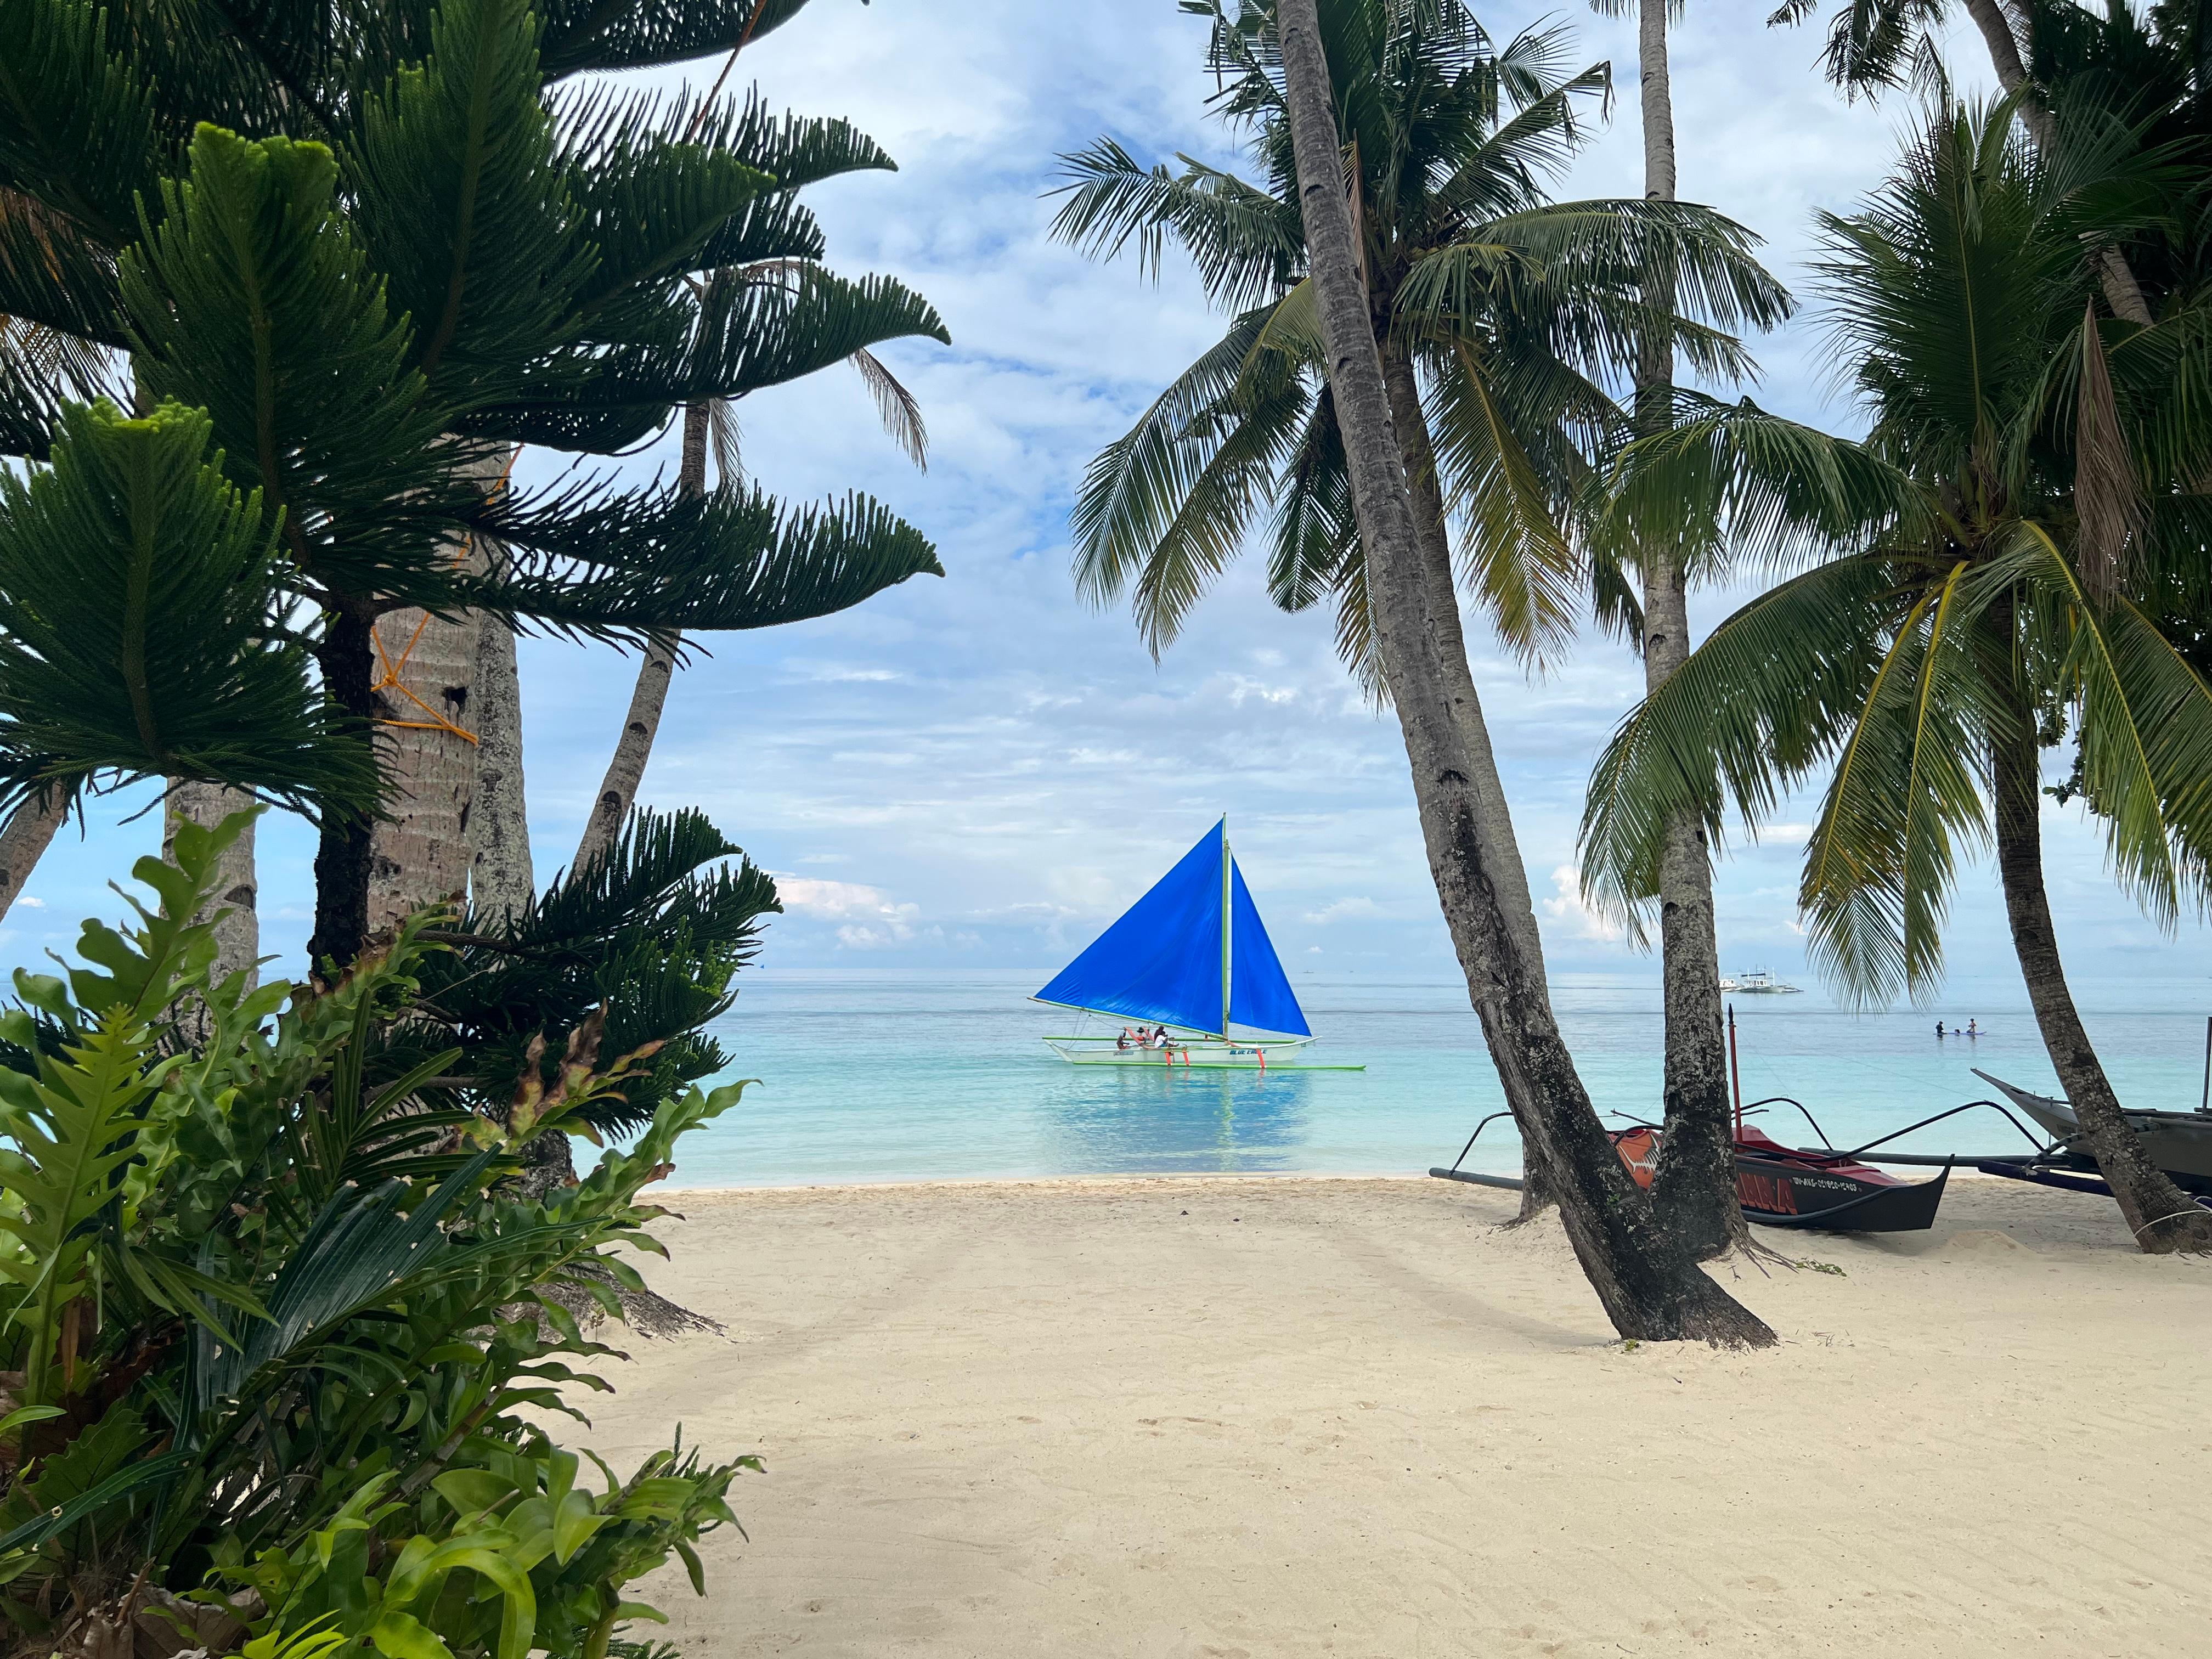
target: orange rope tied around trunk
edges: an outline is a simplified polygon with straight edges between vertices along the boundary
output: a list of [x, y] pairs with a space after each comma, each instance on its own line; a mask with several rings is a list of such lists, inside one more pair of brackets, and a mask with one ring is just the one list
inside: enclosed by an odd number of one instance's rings
[[[402, 675], [429, 621], [431, 613], [425, 610], [396, 660], [389, 654], [376, 623], [371, 625], [372, 641], [383, 671], [371, 688], [372, 694], [392, 689], [422, 710], [430, 718], [420, 720], [380, 718], [379, 723], [395, 728], [445, 732], [475, 745], [480, 743], [478, 736], [453, 723], [404, 683]], [[511, 453], [488, 495], [495, 495], [504, 489], [520, 451], [520, 445]], [[456, 566], [465, 562], [473, 545], [473, 536], [465, 536], [454, 558]]]

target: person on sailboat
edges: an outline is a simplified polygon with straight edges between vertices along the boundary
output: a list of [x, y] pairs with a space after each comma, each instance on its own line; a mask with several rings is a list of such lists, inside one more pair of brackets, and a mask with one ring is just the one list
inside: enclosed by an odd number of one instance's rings
[[1132, 1048], [1133, 1036], [1131, 1028], [1123, 1026], [1116, 1041], [1116, 1049], [1125, 1051]]

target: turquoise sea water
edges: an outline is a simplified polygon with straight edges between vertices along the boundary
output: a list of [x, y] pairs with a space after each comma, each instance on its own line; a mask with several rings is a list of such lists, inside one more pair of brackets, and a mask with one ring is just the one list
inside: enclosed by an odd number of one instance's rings
[[[685, 1144], [676, 1186], [723, 1187], [1123, 1173], [1416, 1173], [1453, 1160], [1477, 1120], [1504, 1103], [1462, 987], [1444, 983], [1301, 980], [1297, 988], [1321, 1041], [1309, 1052], [1315, 1062], [1364, 1063], [1365, 1072], [1176, 1073], [1068, 1066], [1037, 1040], [1076, 1017], [1026, 1001], [1042, 975], [768, 970], [746, 974], [738, 1005], [716, 1029], [742, 1076], [763, 1079], [735, 1110]], [[2058, 1091], [2017, 986], [1953, 995], [1926, 1012], [1854, 1015], [1818, 994], [1735, 1000], [1744, 1098], [1791, 1094], [1806, 1103], [1837, 1146], [1849, 1146], [1991, 1091], [1972, 1074], [1977, 1065], [2026, 1088]], [[2078, 987], [2086, 1021], [2127, 1103], [2171, 1108], [2199, 1103], [2212, 982], [2196, 980]], [[1662, 1064], [1659, 988], [1652, 981], [1561, 976], [1553, 1000], [1585, 1083], [1601, 1110], [1656, 1116]], [[2018, 1150], [2020, 1138], [1993, 1113], [1982, 1111], [1898, 1144], [1931, 1152]], [[1506, 1121], [1486, 1129], [1466, 1167], [1517, 1173], [1518, 1146]], [[1934, 1038], [1936, 1019], [1963, 1024], [1971, 1016], [1988, 1029], [1978, 1040]], [[1798, 1142], [1802, 1120], [1763, 1121], [1778, 1138]]]

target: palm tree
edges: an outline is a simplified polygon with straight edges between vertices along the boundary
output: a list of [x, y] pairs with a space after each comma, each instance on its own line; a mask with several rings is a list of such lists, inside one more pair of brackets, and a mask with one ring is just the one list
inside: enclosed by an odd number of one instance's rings
[[[1364, 268], [1431, 590], [1429, 611], [1477, 771], [1472, 775], [1506, 913], [1539, 976], [1543, 958], [1525, 878], [1461, 635], [1455, 570], [1510, 649], [1534, 665], [1562, 650], [1594, 576], [1601, 612], [1634, 629], [1636, 604], [1613, 564], [1583, 567], [1555, 516], [1589, 480], [1591, 458], [1627, 436], [1631, 423], [1605, 388], [1628, 378], [1644, 338], [1664, 339], [1702, 372], [1728, 377], [1746, 366], [1728, 327], [1778, 319], [1788, 300], [1750, 257], [1748, 234], [1706, 210], [1636, 201], [1548, 202], [1541, 181], [1564, 167], [1580, 137], [1577, 105], [1607, 90], [1605, 66], [1566, 73], [1568, 40], [1559, 29], [1529, 32], [1496, 49], [1462, 7], [1424, 24], [1414, 9], [1386, 6], [1350, 15], [1376, 64], [1365, 79], [1345, 75], [1344, 118], [1356, 159]], [[1267, 7], [1245, 6], [1234, 20], [1216, 9], [1209, 67], [1236, 80], [1218, 102], [1265, 168], [1263, 185], [1190, 161], [1147, 168], [1110, 138], [1066, 161], [1072, 181], [1055, 234], [1103, 256], [1131, 248], [1155, 270], [1170, 237], [1182, 246], [1231, 323], [1229, 331], [1091, 465], [1075, 512], [1078, 584], [1096, 601], [1131, 594], [1139, 629], [1158, 653], [1257, 523], [1270, 518], [1269, 589], [1286, 610], [1334, 599], [1342, 653], [1370, 690], [1382, 691], [1340, 431], [1322, 363]], [[1702, 324], [1645, 301], [1656, 266], [1679, 274], [1672, 283]], [[1538, 1155], [1531, 1152], [1531, 1206], [1550, 1190]]]
[[2161, 603], [2202, 605], [2203, 498], [2187, 486], [2212, 460], [2203, 404], [2205, 301], [2174, 307], [2153, 327], [2098, 318], [2096, 251], [2128, 234], [2143, 199], [2124, 136], [2101, 159], [2023, 142], [2012, 99], [1985, 111], [1948, 104], [1933, 109], [1896, 175], [1857, 215], [1822, 218], [1830, 329], [1872, 422], [1863, 443], [1834, 439], [1744, 404], [1729, 408], [1678, 394], [1684, 418], [1622, 457], [1617, 510], [1627, 519], [1692, 509], [1741, 555], [1817, 561], [1738, 611], [1622, 726], [1599, 763], [1583, 820], [1585, 883], [1622, 908], [1649, 901], [1664, 816], [1694, 807], [1717, 834], [1726, 797], [1755, 829], [1791, 788], [1825, 770], [1830, 781], [1806, 855], [1801, 898], [1822, 969], [1849, 994], [1873, 1002], [1927, 990], [1941, 973], [1941, 927], [1960, 854], [1993, 842], [2015, 950], [2046, 1049], [2128, 1223], [2146, 1251], [2212, 1248], [2212, 1216], [2194, 1208], [2141, 1152], [2080, 1021], [2059, 959], [2039, 860], [2040, 750], [2073, 732], [2081, 788], [2103, 818], [2115, 873], [2163, 923], [2205, 898], [2212, 847], [2212, 690], [2160, 626]]
[[[1950, 0], [1844, 0], [1833, 17], [1823, 59], [1828, 78], [1850, 94], [1872, 97], [1909, 79], [1931, 92], [1948, 85], [1936, 34], [1950, 13]], [[2039, 145], [2048, 150], [2061, 142], [2061, 118], [2046, 100], [2046, 90], [2031, 77], [2027, 59], [2035, 53], [2038, 21], [2053, 21], [2069, 32], [2094, 26], [2082, 9], [2071, 4], [2004, 3], [2002, 0], [1962, 0], [2005, 95], [2017, 100], [2021, 119]], [[2100, 285], [2113, 313], [2125, 321], [2148, 325], [2153, 317], [2130, 261], [2122, 250], [2107, 245], [2097, 255]], [[1819, 10], [1819, 0], [1786, 0], [1768, 19], [1770, 27], [1803, 22]], [[2131, 29], [2134, 20], [2127, 6], [2113, 5], [2110, 21], [2117, 29]]]
[[[1705, 1255], [1750, 1243], [1737, 1197], [1710, 845], [1699, 815], [1684, 811], [1668, 823], [1659, 874], [1664, 1014], [1663, 1124], [1665, 1131], [1650, 1191], [1662, 1221]], [[1674, 203], [1678, 196], [1667, 29], [1680, 0], [1592, 0], [1595, 9], [1606, 15], [1635, 14], [1638, 21], [1640, 108], [1647, 201]], [[1656, 532], [1627, 551], [1638, 577], [1643, 617], [1640, 640], [1648, 693], [1659, 688], [1686, 659], [1690, 647], [1687, 596], [1690, 572], [1682, 538], [1655, 526]], [[1663, 334], [1640, 342], [1634, 374], [1637, 431], [1649, 435], [1662, 430], [1672, 411], [1673, 351]], [[1672, 304], [1664, 290], [1651, 296], [1656, 304]]]
[[[1474, 1005], [1535, 1166], [1549, 1173], [1576, 1252], [1615, 1327], [1625, 1334], [1771, 1343], [1768, 1329], [1711, 1283], [1656, 1224], [1600, 1126], [1556, 1029], [1533, 939], [1524, 881], [1510, 886], [1505, 866], [1518, 860], [1491, 756], [1472, 740], [1480, 715], [1457, 629], [1448, 554], [1440, 572], [1431, 553], [1443, 535], [1438, 468], [1409, 474], [1393, 406], [1418, 393], [1410, 358], [1396, 354], [1399, 394], [1394, 398], [1384, 357], [1396, 327], [1384, 294], [1370, 289], [1382, 258], [1411, 256], [1412, 247], [1384, 247], [1354, 229], [1345, 162], [1363, 155], [1358, 117], [1408, 118], [1426, 105], [1481, 100], [1498, 70], [1479, 30], [1456, 5], [1332, 4], [1328, 52], [1311, 0], [1284, 0], [1279, 9], [1246, 7], [1235, 21], [1215, 11], [1216, 55], [1241, 64], [1237, 98], [1255, 116], [1279, 191], [1258, 202], [1227, 188], [1232, 219], [1267, 222], [1268, 257], [1252, 274], [1279, 292], [1251, 334], [1227, 349], [1255, 362], [1255, 394], [1276, 405], [1273, 418], [1239, 425], [1245, 440], [1271, 429], [1291, 440], [1310, 433], [1317, 471], [1326, 442], [1336, 532], [1316, 524], [1311, 542], [1340, 568], [1354, 544], [1361, 554], [1357, 584], [1336, 580], [1340, 630], [1390, 697], [1404, 735], [1433, 878]], [[1462, 280], [1435, 272], [1431, 314], [1448, 316], [1512, 250], [1446, 250]], [[1244, 519], [1220, 487], [1250, 496], [1265, 477], [1247, 453], [1208, 493], [1218, 533]], [[1428, 190], [1455, 175], [1424, 166], [1407, 168], [1390, 182], [1408, 187], [1391, 208], [1418, 211]], [[1504, 423], [1492, 421], [1491, 453], [1501, 471], [1535, 477]], [[1318, 356], [1325, 367], [1326, 401], [1304, 385], [1304, 367]], [[1233, 538], [1197, 550], [1205, 574], [1235, 550]], [[1424, 477], [1437, 522], [1425, 536], [1413, 480]], [[1295, 351], [1267, 347], [1258, 325], [1305, 340]], [[1534, 496], [1498, 514], [1534, 529]], [[1303, 260], [1310, 244], [1311, 280], [1276, 283]], [[1291, 201], [1304, 233], [1282, 241]], [[1365, 209], [1364, 173], [1356, 160], [1352, 173]], [[1472, 327], [1464, 358], [1481, 366]], [[1281, 403], [1304, 405], [1285, 420]]]

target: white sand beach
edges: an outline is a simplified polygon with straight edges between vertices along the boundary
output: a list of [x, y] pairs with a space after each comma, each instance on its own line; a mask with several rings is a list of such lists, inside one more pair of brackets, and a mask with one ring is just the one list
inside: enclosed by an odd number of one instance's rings
[[1729, 1281], [1784, 1338], [1778, 1352], [1617, 1344], [1556, 1225], [1500, 1232], [1511, 1196], [1425, 1180], [1125, 1180], [677, 1194], [659, 1287], [727, 1325], [726, 1338], [636, 1340], [586, 1440], [624, 1468], [682, 1425], [688, 1442], [768, 1461], [733, 1496], [751, 1542], [726, 1528], [708, 1540], [709, 1595], [696, 1599], [677, 1571], [652, 1582], [684, 1650], [700, 1655], [1394, 1656], [2184, 1654], [2212, 1651], [2211, 1265], [2134, 1255], [2109, 1202], [1957, 1177], [1932, 1233], [1878, 1238], [1763, 1237], [1832, 1271], [1747, 1271]]

